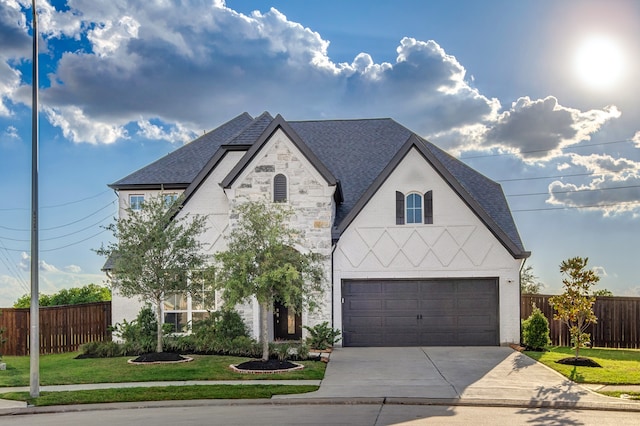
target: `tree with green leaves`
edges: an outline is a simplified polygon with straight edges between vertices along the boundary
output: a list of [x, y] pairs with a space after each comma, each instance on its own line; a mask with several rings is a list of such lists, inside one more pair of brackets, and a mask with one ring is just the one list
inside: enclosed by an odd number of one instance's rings
[[532, 265], [527, 265], [521, 272], [520, 280], [521, 290], [521, 294], [539, 294], [543, 286], [543, 284], [539, 281], [538, 277], [533, 274], [533, 269]]
[[562, 280], [565, 292], [549, 299], [549, 303], [555, 309], [554, 319], [562, 322], [567, 325], [575, 351], [575, 358], [578, 358], [580, 348], [590, 341], [590, 334], [585, 332], [589, 325], [598, 322], [593, 310], [595, 298], [592, 294], [592, 288], [600, 279], [595, 271], [587, 269], [588, 258], [574, 257], [562, 262], [560, 266], [560, 272], [566, 277]]
[[110, 273], [112, 288], [118, 290], [123, 297], [138, 297], [156, 307], [157, 325], [158, 329], [156, 351], [162, 352], [163, 323], [162, 312], [162, 303], [174, 293], [189, 293], [195, 296], [202, 293], [203, 282], [196, 277], [202, 277], [202, 271], [207, 271], [207, 256], [203, 253], [202, 243], [198, 237], [206, 230], [206, 216], [179, 215], [181, 204], [180, 199], [168, 203], [162, 195], [145, 200], [138, 210], [127, 209], [126, 215], [105, 227], [112, 232], [116, 241], [95, 251], [111, 260], [113, 266]]
[[607, 289], [600, 289], [593, 291], [593, 293], [594, 296], [599, 296], [610, 297], [614, 296], [613, 292]]
[[268, 330], [268, 314], [276, 301], [295, 312], [300, 312], [303, 308], [311, 311], [318, 307], [317, 300], [324, 290], [325, 279], [321, 255], [312, 252], [303, 254], [293, 248], [300, 243], [300, 233], [289, 225], [289, 220], [294, 212], [282, 205], [263, 202], [247, 202], [237, 207], [238, 219], [227, 238], [228, 246], [227, 250], [216, 254], [216, 284], [222, 291], [222, 297], [226, 303], [234, 305], [248, 301], [251, 297], [255, 297], [260, 307], [260, 340], [262, 344], [262, 360], [267, 361], [269, 357]]
[[[111, 292], [108, 287], [100, 286], [92, 283], [82, 287], [76, 287], [67, 289], [63, 289], [58, 292], [51, 295], [43, 294], [39, 294], [39, 306], [44, 307], [50, 306], [71, 305], [109, 301], [111, 300]], [[24, 294], [13, 305], [14, 308], [29, 308], [31, 304], [31, 294]]]

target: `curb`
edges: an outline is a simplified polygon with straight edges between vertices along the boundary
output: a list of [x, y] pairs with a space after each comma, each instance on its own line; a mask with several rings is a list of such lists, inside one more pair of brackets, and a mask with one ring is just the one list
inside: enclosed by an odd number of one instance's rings
[[0, 416], [44, 414], [95, 411], [119, 410], [149, 408], [178, 407], [221, 406], [254, 406], [277, 405], [282, 406], [325, 405], [418, 405], [445, 406], [505, 407], [513, 408], [573, 410], [640, 412], [640, 404], [624, 402], [616, 403], [602, 403], [559, 401], [470, 399], [444, 398], [408, 398], [386, 397], [384, 398], [324, 398], [290, 399], [208, 400], [186, 400], [115, 403], [53, 406], [0, 409]]

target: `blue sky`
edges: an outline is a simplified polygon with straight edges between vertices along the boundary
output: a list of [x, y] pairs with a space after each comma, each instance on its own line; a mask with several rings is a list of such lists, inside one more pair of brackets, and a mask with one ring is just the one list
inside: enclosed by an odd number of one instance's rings
[[[633, 0], [440, 1], [398, 0], [391, 2], [328, 0], [321, 1], [184, 0], [180, 2], [67, 0], [38, 1], [40, 37], [40, 163], [41, 291], [47, 293], [92, 282], [103, 283], [102, 259], [92, 252], [111, 237], [101, 229], [116, 215], [115, 194], [106, 186], [244, 111], [256, 116], [265, 110], [291, 120], [308, 119], [390, 117], [462, 159], [503, 186], [525, 245], [533, 253], [528, 262], [551, 294], [560, 290], [559, 263], [570, 256], [587, 256], [602, 278], [600, 286], [620, 295], [640, 295], [640, 282], [635, 268], [640, 230], [640, 107], [640, 3]], [[17, 297], [29, 291], [29, 229], [31, 149], [31, 0], [0, 1], [0, 302], [0, 306], [10, 306]]]

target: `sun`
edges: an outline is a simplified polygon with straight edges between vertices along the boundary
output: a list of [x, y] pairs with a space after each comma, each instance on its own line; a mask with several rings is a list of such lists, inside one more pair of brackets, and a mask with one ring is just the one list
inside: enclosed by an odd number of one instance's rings
[[624, 55], [620, 46], [615, 40], [603, 35], [592, 36], [584, 40], [577, 49], [574, 60], [574, 67], [577, 75], [583, 83], [594, 89], [608, 89], [615, 85], [621, 78], [624, 72], [625, 64]]

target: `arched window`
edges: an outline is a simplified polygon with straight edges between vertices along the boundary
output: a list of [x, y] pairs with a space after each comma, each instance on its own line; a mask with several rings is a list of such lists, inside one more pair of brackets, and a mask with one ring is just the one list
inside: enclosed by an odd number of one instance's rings
[[287, 202], [287, 178], [282, 174], [278, 174], [274, 177], [273, 186], [273, 202]]
[[415, 193], [411, 193], [406, 196], [401, 192], [396, 191], [396, 224], [398, 225], [423, 223], [426, 224], [433, 224], [433, 192], [429, 191], [424, 194]]
[[406, 224], [418, 223], [422, 223], [422, 196], [419, 194], [413, 193], [407, 195], [406, 200]]

